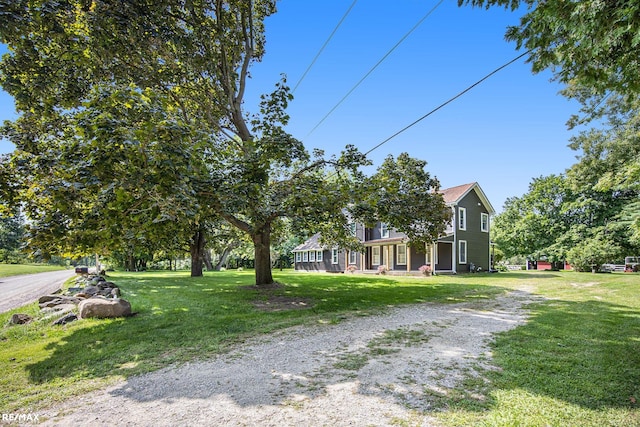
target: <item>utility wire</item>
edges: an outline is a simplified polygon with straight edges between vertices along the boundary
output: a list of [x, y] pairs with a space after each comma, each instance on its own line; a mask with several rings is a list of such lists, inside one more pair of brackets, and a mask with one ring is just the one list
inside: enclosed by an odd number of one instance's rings
[[414, 31], [444, 2], [444, 0], [440, 0], [437, 4], [422, 17], [391, 49], [368, 71], [347, 93], [311, 130], [307, 135], [307, 137], [313, 133], [356, 89], [378, 66], [410, 35]]
[[503, 69], [525, 56], [529, 54], [532, 50], [528, 50], [520, 55], [492, 71], [476, 82], [446, 101], [430, 111], [426, 114], [392, 135], [363, 154], [368, 155], [372, 152], [407, 130], [426, 118], [463, 95]]
[[354, 0], [353, 2], [336, 26], [316, 55], [306, 70], [300, 78], [294, 87], [291, 93], [294, 93], [300, 84], [306, 76], [317, 60], [332, 38], [355, 5], [358, 0]]

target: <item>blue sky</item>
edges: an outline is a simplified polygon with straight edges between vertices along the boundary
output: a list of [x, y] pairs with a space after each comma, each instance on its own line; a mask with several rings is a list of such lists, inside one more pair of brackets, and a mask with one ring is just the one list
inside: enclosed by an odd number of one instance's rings
[[[518, 24], [519, 13], [496, 9], [458, 8], [456, 0], [446, 0], [373, 71], [369, 76], [315, 131], [310, 132], [320, 121], [389, 50], [436, 5], [439, 1], [409, 0], [359, 0], [353, 8], [295, 92], [289, 111], [291, 118], [288, 130], [309, 148], [323, 148], [328, 154], [337, 153], [347, 144], [354, 144], [364, 153], [522, 52], [504, 40], [506, 26]], [[497, 211], [501, 211], [505, 198], [524, 195], [532, 178], [562, 172], [576, 161], [576, 153], [567, 147], [571, 134], [564, 126], [570, 115], [577, 112], [578, 106], [559, 95], [560, 86], [550, 81], [551, 73], [532, 74], [530, 65], [520, 60], [371, 153], [370, 158], [377, 167], [387, 155], [404, 152], [428, 162], [427, 169], [446, 187], [478, 181]], [[316, 1], [280, 0], [277, 14], [268, 18], [266, 24], [267, 45], [265, 58], [252, 68], [245, 105], [246, 111], [255, 112], [259, 94], [271, 92], [283, 72], [292, 88], [296, 84], [351, 4], [353, 0], [332, 0]], [[4, 91], [0, 95], [0, 120], [15, 118], [12, 99]], [[0, 153], [13, 149], [6, 141], [1, 141]]]

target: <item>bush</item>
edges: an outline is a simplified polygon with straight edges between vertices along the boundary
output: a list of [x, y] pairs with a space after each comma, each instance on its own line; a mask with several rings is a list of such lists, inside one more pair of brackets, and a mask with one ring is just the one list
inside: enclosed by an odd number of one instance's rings
[[571, 249], [567, 252], [567, 260], [573, 267], [577, 271], [586, 271], [599, 270], [601, 266], [611, 260], [616, 258], [620, 252], [620, 248], [611, 242], [605, 239], [598, 237], [586, 239], [576, 246]]

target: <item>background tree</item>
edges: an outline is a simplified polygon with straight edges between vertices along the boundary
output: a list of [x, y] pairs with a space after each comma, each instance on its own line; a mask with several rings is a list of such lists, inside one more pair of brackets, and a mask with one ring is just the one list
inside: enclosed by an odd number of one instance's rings
[[513, 10], [526, 7], [527, 11], [521, 18], [519, 24], [507, 28], [506, 39], [517, 43], [517, 49], [523, 47], [530, 50], [529, 60], [532, 64], [534, 73], [548, 68], [553, 71], [556, 79], [565, 84], [589, 90], [591, 96], [600, 97], [610, 91], [625, 95], [637, 95], [640, 91], [640, 82], [637, 77], [640, 73], [640, 64], [637, 59], [640, 55], [640, 4], [634, 0], [605, 1], [595, 0], [568, 1], [508, 0], [459, 0], [459, 5], [468, 4], [485, 7], [498, 6]]

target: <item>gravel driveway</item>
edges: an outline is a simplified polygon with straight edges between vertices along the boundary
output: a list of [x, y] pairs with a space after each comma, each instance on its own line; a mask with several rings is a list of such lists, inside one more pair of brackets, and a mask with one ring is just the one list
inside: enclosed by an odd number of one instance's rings
[[454, 389], [466, 375], [478, 375], [478, 369], [491, 369], [491, 357], [488, 346], [494, 334], [513, 328], [525, 321], [524, 305], [533, 301], [533, 297], [525, 292], [512, 292], [496, 299], [454, 304], [422, 304], [395, 308], [382, 315], [351, 318], [337, 324], [294, 328], [244, 343], [231, 352], [206, 361], [190, 363], [131, 378], [108, 389], [78, 398], [42, 414], [43, 425], [72, 426], [335, 426], [438, 425], [429, 414], [433, 409], [432, 395]]

